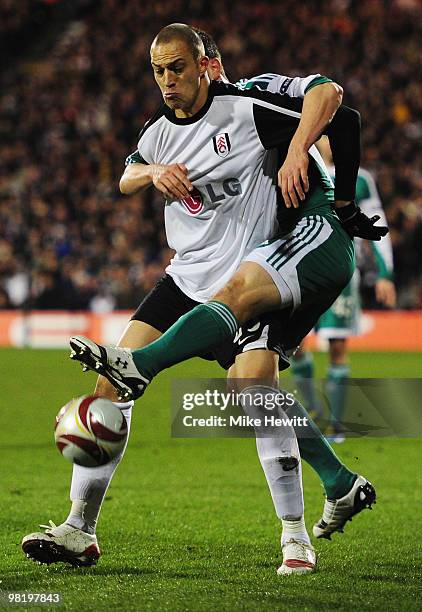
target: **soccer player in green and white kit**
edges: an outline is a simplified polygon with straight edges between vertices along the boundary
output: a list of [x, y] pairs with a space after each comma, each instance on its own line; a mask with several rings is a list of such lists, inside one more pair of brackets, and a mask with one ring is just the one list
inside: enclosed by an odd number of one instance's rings
[[[359, 267], [365, 265], [364, 242], [356, 237], [355, 244], [356, 250], [357, 268], [351, 280], [334, 303], [320, 318], [315, 327], [317, 334], [329, 342], [329, 364], [325, 389], [330, 411], [330, 426], [326, 433], [331, 442], [342, 443], [345, 438], [342, 423], [345, 407], [348, 381], [350, 374], [350, 367], [347, 357], [347, 338], [360, 334], [360, 310], [359, 287], [360, 278]], [[375, 282], [375, 294], [378, 301], [389, 308], [395, 307], [396, 298], [393, 277], [393, 262], [391, 241], [388, 234], [378, 243], [370, 241], [368, 245], [372, 251], [377, 271], [377, 278]], [[302, 393], [306, 408], [315, 417], [323, 417], [323, 408], [318, 398], [314, 382], [314, 370], [312, 354], [305, 349], [306, 341], [294, 355], [292, 362], [293, 374]], [[368, 171], [360, 168], [358, 174], [356, 188], [356, 201], [367, 215], [378, 215], [386, 225], [385, 216], [374, 179]], [[326, 137], [319, 141], [318, 146], [332, 179], [336, 178], [330, 149]]]

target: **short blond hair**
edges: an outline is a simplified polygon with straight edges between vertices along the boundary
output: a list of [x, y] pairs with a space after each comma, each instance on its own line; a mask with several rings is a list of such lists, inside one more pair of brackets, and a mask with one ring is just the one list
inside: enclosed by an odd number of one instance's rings
[[175, 23], [164, 27], [157, 35], [153, 41], [152, 46], [160, 44], [166, 44], [175, 40], [184, 41], [196, 62], [205, 55], [204, 45], [199, 35], [188, 25], [181, 23]]

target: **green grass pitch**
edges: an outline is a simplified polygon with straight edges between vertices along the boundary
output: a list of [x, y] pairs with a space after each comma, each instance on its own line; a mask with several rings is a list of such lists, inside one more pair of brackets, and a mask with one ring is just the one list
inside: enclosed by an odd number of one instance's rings
[[[332, 541], [314, 541], [319, 555], [317, 574], [280, 578], [274, 573], [281, 560], [279, 544], [280, 529], [251, 439], [171, 439], [170, 434], [170, 380], [175, 377], [221, 377], [225, 374], [215, 365], [195, 359], [163, 373], [135, 408], [129, 448], [108, 493], [97, 531], [103, 554], [97, 567], [74, 570], [64, 565], [38, 566], [25, 558], [20, 548], [21, 537], [51, 519], [59, 524], [67, 515], [71, 467], [54, 448], [52, 434], [54, 417], [60, 406], [72, 397], [89, 392], [95, 375], [82, 373], [63, 351], [49, 351], [0, 349], [0, 460], [1, 486], [0, 519], [0, 591], [59, 592], [62, 596], [61, 609], [72, 610], [229, 610], [420, 610], [421, 593], [417, 593], [422, 573], [420, 538], [421, 442], [416, 439], [353, 439], [336, 448], [339, 455], [355, 470], [368, 476], [378, 488], [378, 502], [373, 511], [365, 511], [346, 527], [344, 535], [336, 534]], [[353, 376], [419, 377], [422, 354], [354, 353], [351, 357]], [[323, 503], [323, 491], [314, 472], [304, 465], [306, 517], [308, 528], [319, 518]], [[326, 356], [316, 355], [318, 375], [323, 375]]]

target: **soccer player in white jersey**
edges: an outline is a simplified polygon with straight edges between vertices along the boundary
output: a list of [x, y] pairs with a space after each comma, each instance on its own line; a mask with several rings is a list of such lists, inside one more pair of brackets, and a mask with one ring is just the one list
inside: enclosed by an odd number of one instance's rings
[[[331, 447], [311, 420], [313, 435], [302, 436], [299, 437], [299, 448], [302, 459], [308, 462], [321, 478], [327, 497], [325, 517], [333, 503], [343, 504], [341, 521], [330, 521], [323, 530], [318, 526], [321, 522], [316, 523], [314, 530], [316, 537], [328, 537], [335, 530], [341, 530], [345, 521], [357, 511], [355, 500], [361, 487], [366, 485], [367, 481], [341, 463]], [[277, 317], [268, 316], [248, 325], [238, 340], [237, 345], [242, 347], [243, 354], [237, 356], [235, 364], [229, 368], [229, 379], [241, 378], [246, 379], [260, 377], [266, 380], [274, 380], [277, 385], [278, 365], [275, 361], [274, 354], [277, 350], [277, 335], [279, 327]], [[237, 83], [244, 90], [256, 85], [267, 91], [288, 93], [291, 97], [304, 97], [308, 89], [327, 80], [319, 74], [304, 78], [294, 78], [270, 73], [266, 73], [248, 80], [243, 79]], [[145, 168], [139, 164], [140, 156], [138, 152], [128, 157], [126, 170], [120, 182], [122, 192], [130, 194], [136, 192], [142, 182]], [[287, 184], [288, 171], [295, 178], [306, 178], [307, 162], [301, 155], [292, 159], [288, 154], [280, 171], [280, 185], [286, 194], [289, 205], [299, 196], [294, 192], [290, 194], [283, 187], [283, 182]], [[214, 40], [205, 32], [196, 29], [204, 43], [206, 54], [210, 59], [208, 70], [211, 79], [228, 81], [223, 68], [220, 54]], [[173, 168], [162, 166], [160, 178], [154, 185], [167, 196], [178, 197], [178, 193], [167, 179], [165, 172]], [[160, 321], [149, 318], [144, 307], [137, 312], [138, 319], [160, 326]], [[298, 402], [295, 407], [298, 416], [307, 416]], [[283, 225], [283, 207], [281, 205], [279, 218]], [[280, 369], [286, 366], [280, 357]], [[268, 328], [269, 332], [266, 340], [264, 331]], [[252, 356], [246, 353], [251, 350], [255, 351]], [[157, 311], [159, 305], [157, 292]], [[179, 180], [176, 175], [173, 180]]]
[[[329, 361], [325, 391], [330, 411], [330, 424], [326, 434], [331, 442], [342, 443], [345, 439], [342, 423], [346, 402], [347, 384], [350, 374], [347, 351], [347, 339], [360, 333], [360, 321], [361, 315], [359, 293], [360, 276], [359, 268], [364, 266], [366, 258], [364, 241], [358, 238], [355, 241], [357, 267], [352, 279], [334, 303], [320, 318], [316, 325], [315, 330], [320, 337], [329, 342]], [[396, 301], [396, 294], [393, 280], [393, 261], [391, 240], [388, 234], [377, 243], [371, 241], [367, 243], [372, 253], [377, 273], [374, 289], [377, 301], [388, 308], [394, 308]], [[306, 350], [306, 340], [296, 352], [292, 361], [293, 374], [301, 391], [307, 410], [315, 417], [323, 417], [323, 408], [318, 398], [314, 382], [314, 370], [312, 353]], [[374, 179], [367, 170], [359, 168], [356, 187], [356, 201], [367, 215], [378, 215], [385, 225], [386, 220], [381, 201]], [[331, 177], [335, 181], [335, 171], [327, 138], [321, 138], [317, 144]]]
[[[239, 181], [228, 179], [228, 182], [222, 184], [223, 191], [217, 191], [214, 189], [212, 184], [204, 183], [201, 187], [206, 189], [207, 192], [212, 203], [215, 203], [229, 196], [239, 195]], [[201, 204], [202, 206], [201, 198], [194, 194], [189, 200], [187, 194], [180, 193], [189, 201], [182, 203], [191, 214], [199, 213], [202, 212]], [[190, 186], [189, 182], [185, 183], [186, 179], [186, 172], [183, 167], [175, 168], [175, 175], [177, 179], [175, 184], [173, 184], [173, 188], [185, 188]], [[223, 133], [223, 139], [219, 142], [214, 143], [217, 148], [224, 146], [228, 148], [232, 147], [225, 133]], [[178, 91], [167, 93], [168, 101], [178, 101], [182, 92]], [[148, 329], [150, 339], [154, 339], [151, 336], [159, 337], [160, 333], [155, 330]], [[130, 332], [126, 334], [126, 340], [125, 344], [129, 344], [130, 336]], [[301, 569], [305, 568], [305, 561]], [[183, 120], [178, 125], [183, 125]], [[153, 177], [149, 182], [154, 182]], [[180, 173], [176, 172], [180, 169]], [[271, 227], [271, 219], [269, 225]], [[175, 65], [175, 70], [178, 70]]]

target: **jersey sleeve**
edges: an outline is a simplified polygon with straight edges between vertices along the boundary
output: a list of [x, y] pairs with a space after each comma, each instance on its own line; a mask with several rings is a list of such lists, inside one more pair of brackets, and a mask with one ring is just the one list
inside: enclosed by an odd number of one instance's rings
[[132, 164], [137, 163], [141, 163], [145, 164], [146, 162], [142, 158], [138, 150], [137, 150], [132, 153], [126, 157], [125, 163], [125, 167]]
[[356, 184], [360, 162], [361, 140], [360, 141], [361, 129], [360, 115], [359, 112], [346, 106], [341, 105], [335, 114], [333, 119], [324, 132], [328, 137], [335, 167], [335, 199], [340, 200], [349, 201], [355, 199]]
[[315, 86], [323, 83], [332, 82], [332, 80], [319, 74], [310, 75], [305, 77], [293, 77], [272, 73], [266, 73], [247, 79], [242, 79], [235, 84], [242, 90], [247, 90], [253, 87], [258, 87], [263, 90], [268, 92], [284, 94], [293, 97], [303, 98], [307, 92]]
[[[356, 184], [360, 160], [360, 114], [353, 109], [342, 105], [337, 111], [333, 119], [324, 132], [328, 136], [335, 166], [336, 179], [335, 186], [335, 200], [353, 200], [355, 196]], [[290, 141], [299, 123], [302, 106], [302, 99], [262, 91], [257, 88], [253, 88], [248, 92], [244, 93], [254, 98], [254, 104], [253, 109], [256, 128], [261, 142], [266, 149], [277, 147]]]
[[289, 142], [291, 139], [299, 123], [302, 109], [302, 100], [292, 98], [286, 95], [264, 92], [254, 87], [249, 93], [253, 99], [253, 114], [255, 125], [260, 141], [265, 149], [270, 149]]
[[138, 151], [131, 155], [135, 155], [133, 163], [151, 164], [155, 163], [155, 152], [156, 134], [154, 130], [154, 127], [157, 121], [163, 116], [165, 106], [163, 103], [150, 120], [148, 120], [145, 124], [139, 134], [137, 150]]
[[145, 132], [140, 138], [138, 142], [138, 148], [137, 150], [140, 161], [139, 163], [147, 164], [154, 163], [154, 159], [152, 149], [152, 141], [149, 133], [145, 134]]

